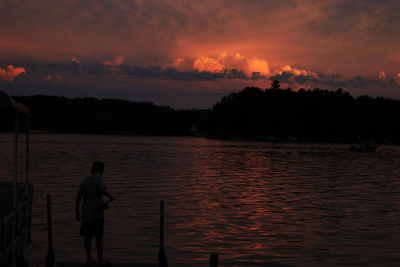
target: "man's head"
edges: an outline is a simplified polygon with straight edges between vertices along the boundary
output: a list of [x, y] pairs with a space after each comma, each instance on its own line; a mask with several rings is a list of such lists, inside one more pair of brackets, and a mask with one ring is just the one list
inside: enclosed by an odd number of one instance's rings
[[100, 161], [97, 161], [93, 162], [91, 169], [91, 172], [92, 174], [96, 173], [103, 174], [104, 170], [104, 164]]

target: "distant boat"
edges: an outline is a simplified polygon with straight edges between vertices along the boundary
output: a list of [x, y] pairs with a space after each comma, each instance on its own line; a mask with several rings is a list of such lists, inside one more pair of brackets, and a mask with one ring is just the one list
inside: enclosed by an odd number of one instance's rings
[[378, 145], [377, 144], [367, 143], [363, 145], [357, 145], [359, 146], [353, 145], [349, 148], [350, 151], [359, 152], [364, 152], [366, 153], [375, 152], [378, 147]]

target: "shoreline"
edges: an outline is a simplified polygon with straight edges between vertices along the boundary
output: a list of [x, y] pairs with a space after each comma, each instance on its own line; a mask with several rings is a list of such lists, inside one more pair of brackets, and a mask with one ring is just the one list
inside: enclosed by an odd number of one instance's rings
[[[354, 145], [362, 145], [367, 143], [364, 141], [354, 141], [332, 140], [323, 140], [319, 139], [314, 140], [306, 138], [301, 138], [289, 136], [290, 137], [275, 137], [271, 136], [265, 137], [250, 137], [238, 136], [227, 138], [214, 135], [201, 134], [189, 135], [169, 135], [147, 134], [142, 134], [127, 132], [96, 133], [86, 132], [64, 132], [50, 131], [34, 130], [29, 132], [30, 134], [39, 135], [71, 135], [94, 136], [131, 136], [142, 137], [185, 138], [203, 138], [212, 140], [223, 141], [235, 142], [256, 143], [256, 142], [263, 143], [279, 144], [283, 143], [304, 144], [331, 144]], [[400, 143], [395, 143], [387, 139], [379, 140], [374, 142], [380, 146], [385, 145], [392, 146], [396, 146], [400, 145]], [[11, 132], [0, 132], [0, 134], [14, 134]]]

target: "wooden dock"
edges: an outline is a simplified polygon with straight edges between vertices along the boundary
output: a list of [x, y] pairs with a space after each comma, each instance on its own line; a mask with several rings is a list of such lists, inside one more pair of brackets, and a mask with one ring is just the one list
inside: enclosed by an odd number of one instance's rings
[[[112, 267], [159, 267], [159, 263], [112, 263]], [[194, 264], [170, 263], [169, 262], [168, 267], [196, 267], [213, 266], [208, 263], [203, 262], [205, 263], [201, 264], [200, 263]], [[261, 267], [259, 266], [272, 267], [295, 267], [295, 266], [277, 263], [275, 262], [266, 262], [264, 263], [252, 264], [252, 266], [256, 266]], [[86, 266], [82, 263], [59, 263], [57, 262], [56, 266], [59, 267], [83, 267]], [[247, 265], [236, 264], [232, 264], [232, 265], [236, 266], [241, 265], [241, 266], [245, 266]], [[231, 264], [225, 264], [223, 265], [226, 266], [231, 266]], [[92, 266], [96, 267], [96, 265]]]
[[[112, 267], [159, 267], [159, 264], [157, 263], [112, 263]], [[84, 263], [59, 263], [57, 262], [56, 266], [59, 267], [83, 267], [85, 266]], [[172, 264], [174, 263], [167, 265], [170, 267], [187, 267], [188, 265], [189, 264]], [[96, 265], [93, 265], [93, 267], [96, 267]], [[189, 265], [191, 266], [196, 266], [196, 265]], [[198, 265], [197, 266], [201, 266], [202, 265]]]
[[[13, 188], [13, 183], [2, 182], [0, 185], [0, 266], [13, 266], [13, 259], [18, 259], [14, 261], [14, 265], [19, 261], [27, 261], [29, 258], [29, 253], [32, 248], [31, 239], [31, 228], [32, 206], [33, 187], [32, 184], [18, 183], [16, 185], [16, 190], [14, 195]], [[16, 209], [13, 208], [13, 199], [15, 195], [15, 203]]]
[[[152, 263], [147, 264], [143, 263], [112, 263], [112, 267], [158, 267], [158, 265], [157, 263], [151, 264]], [[56, 267], [82, 267], [86, 265], [83, 263], [57, 263]], [[93, 267], [96, 267], [96, 265], [93, 265]]]

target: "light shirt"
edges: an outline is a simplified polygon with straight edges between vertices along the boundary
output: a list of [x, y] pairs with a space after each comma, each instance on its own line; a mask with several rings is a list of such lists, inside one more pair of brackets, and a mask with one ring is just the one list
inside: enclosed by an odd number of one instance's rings
[[101, 193], [100, 186], [106, 187], [106, 181], [105, 177], [98, 175], [93, 175], [86, 178], [82, 183], [80, 187], [80, 191], [82, 196], [83, 201], [82, 210], [82, 223], [88, 223], [92, 222], [100, 217], [104, 217], [104, 211], [102, 206], [103, 202]]

